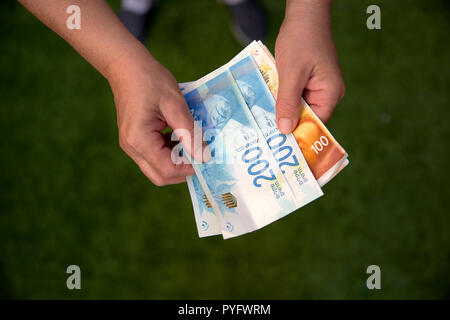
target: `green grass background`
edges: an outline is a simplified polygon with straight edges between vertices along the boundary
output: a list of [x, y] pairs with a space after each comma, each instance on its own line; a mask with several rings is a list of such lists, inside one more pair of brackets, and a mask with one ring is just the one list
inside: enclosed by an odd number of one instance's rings
[[[163, 187], [154, 187], [119, 147], [112, 95], [106, 81], [65, 43], [14, 1], [1, 1], [0, 9], [0, 298], [158, 298], [167, 299], [222, 298], [280, 298], [284, 299], [349, 298], [375, 299], [406, 298], [450, 298], [449, 123], [450, 119], [449, 92], [449, 7], [445, 1], [340, 0], [333, 3], [334, 36], [347, 86], [347, 94], [327, 126], [349, 153], [351, 164], [324, 188], [325, 196], [297, 212], [261, 230], [235, 239], [224, 241], [219, 237], [198, 239], [190, 198], [185, 184]], [[226, 7], [212, 0], [179, 1], [167, 0], [161, 2], [149, 35], [148, 47], [157, 59], [170, 69], [180, 82], [196, 79], [225, 63], [241, 49], [229, 30], [230, 20]], [[272, 49], [284, 11], [284, 0], [267, 0], [262, 2], [269, 13], [270, 35], [267, 44]], [[366, 28], [366, 7], [371, 4], [381, 5], [383, 30], [371, 31]], [[82, 290], [69, 291], [66, 287], [66, 267], [72, 264], [80, 265], [82, 273]], [[382, 274], [382, 290], [369, 291], [366, 287], [366, 267], [372, 264], [380, 265]], [[117, 11], [118, 0], [110, 2]]]

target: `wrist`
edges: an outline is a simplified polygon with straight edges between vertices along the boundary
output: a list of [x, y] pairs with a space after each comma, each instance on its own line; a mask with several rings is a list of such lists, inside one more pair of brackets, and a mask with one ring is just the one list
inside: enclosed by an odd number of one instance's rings
[[305, 6], [324, 6], [328, 7], [331, 6], [332, 2], [332, 0], [286, 0], [286, 7]]
[[286, 0], [285, 20], [290, 18], [295, 19], [299, 19], [303, 15], [319, 15], [328, 14], [331, 12], [332, 0]]
[[105, 77], [113, 88], [117, 85], [125, 81], [131, 77], [135, 77], [143, 72], [149, 72], [152, 68], [152, 66], [156, 61], [150, 53], [144, 46], [140, 45], [132, 50], [127, 49], [123, 52], [118, 54], [108, 62], [105, 68], [104, 75]]

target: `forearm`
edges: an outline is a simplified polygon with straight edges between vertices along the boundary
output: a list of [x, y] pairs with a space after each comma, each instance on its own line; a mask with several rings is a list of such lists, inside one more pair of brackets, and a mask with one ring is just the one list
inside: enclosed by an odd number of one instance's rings
[[328, 13], [329, 14], [332, 3], [332, 0], [286, 0], [286, 13], [285, 17], [289, 17], [294, 16], [296, 17], [300, 14], [305, 14], [310, 13], [323, 15]]
[[[17, 0], [28, 10], [51, 29], [63, 38], [90, 63], [101, 73], [110, 80], [113, 75], [115, 66], [120, 62], [151, 58], [151, 56], [144, 46], [129, 33], [109, 6], [104, 0]], [[66, 12], [67, 7], [73, 4], [79, 5], [81, 12], [81, 29], [70, 30], [66, 25], [66, 21], [69, 16]]]
[[345, 92], [345, 87], [340, 69], [336, 51], [332, 37], [331, 22], [331, 0], [287, 0], [285, 17], [277, 38], [275, 50], [276, 64], [279, 76], [279, 85], [277, 103], [277, 120], [280, 131], [284, 133], [290, 133], [298, 122], [300, 97], [304, 97], [322, 121], [327, 121], [331, 115], [336, 105]]
[[332, 0], [287, 0], [286, 3], [285, 22], [296, 23], [301, 24], [303, 28], [310, 26], [321, 26], [320, 28], [316, 28], [312, 30], [305, 30], [305, 31], [314, 33], [318, 31], [331, 30], [331, 10]]
[[[284, 37], [289, 37], [293, 41], [300, 39], [303, 41], [308, 40], [308, 43], [305, 42], [298, 45], [306, 46], [310, 46], [314, 45], [317, 49], [323, 52], [335, 51], [332, 37], [331, 24], [331, 10], [332, 0], [287, 0], [285, 16], [282, 27]], [[304, 58], [314, 59], [314, 57], [305, 57]], [[279, 51], [278, 56], [280, 57], [281, 53]]]

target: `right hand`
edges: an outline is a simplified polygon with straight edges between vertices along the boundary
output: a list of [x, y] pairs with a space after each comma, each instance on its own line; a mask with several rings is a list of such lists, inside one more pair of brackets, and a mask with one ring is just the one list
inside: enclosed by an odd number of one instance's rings
[[191, 164], [174, 164], [171, 159], [171, 150], [167, 143], [167, 137], [163, 136], [161, 132], [168, 124], [172, 129], [186, 129], [190, 134], [190, 141], [182, 141], [184, 147], [197, 159], [202, 158], [198, 156], [200, 150], [194, 150], [193, 136], [194, 128], [194, 122], [183, 96], [180, 91], [177, 82], [171, 73], [148, 53], [140, 57], [117, 62], [109, 67], [108, 79], [113, 90], [117, 113], [120, 146], [137, 164], [143, 173], [157, 186], [180, 183], [184, 181], [187, 175], [193, 175], [194, 171]]
[[332, 36], [331, 23], [331, 0], [300, 0], [300, 1], [287, 1], [286, 14], [277, 38], [275, 47], [277, 68], [279, 76], [279, 87], [277, 101], [277, 121], [280, 131], [285, 134], [292, 132], [297, 127], [300, 114], [301, 99], [302, 95], [315, 113], [325, 123], [330, 118], [338, 102], [343, 98], [345, 91], [345, 86]]

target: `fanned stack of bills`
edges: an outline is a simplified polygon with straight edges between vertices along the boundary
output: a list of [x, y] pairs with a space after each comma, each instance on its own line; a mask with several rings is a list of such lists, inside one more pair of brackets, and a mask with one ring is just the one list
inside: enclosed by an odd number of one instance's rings
[[204, 139], [207, 143], [212, 155], [210, 160], [204, 163], [192, 161], [196, 175], [187, 178], [199, 236], [203, 237], [222, 234], [224, 239], [238, 236], [261, 228], [283, 217], [323, 195], [321, 187], [328, 182], [348, 164], [347, 154], [303, 99], [299, 124], [292, 134], [286, 135], [280, 133], [277, 127], [275, 106], [278, 87], [278, 76], [273, 56], [261, 42], [254, 41], [228, 63], [197, 81], [179, 84], [196, 123], [200, 123]]

